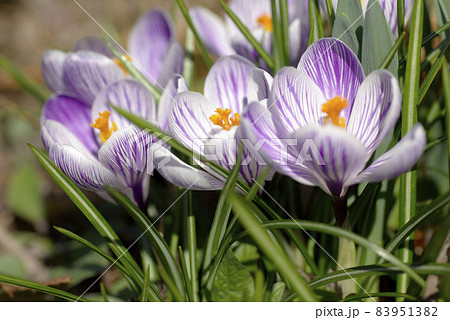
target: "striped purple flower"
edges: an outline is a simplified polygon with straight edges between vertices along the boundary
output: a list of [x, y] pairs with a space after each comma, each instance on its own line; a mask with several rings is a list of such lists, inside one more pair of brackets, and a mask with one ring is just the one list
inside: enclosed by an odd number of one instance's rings
[[[265, 71], [258, 69], [248, 60], [238, 55], [233, 55], [220, 58], [209, 71], [204, 87], [204, 94], [188, 91], [179, 92], [173, 99], [168, 120], [169, 134], [185, 146], [231, 171], [236, 162], [237, 152], [242, 136], [240, 122], [246, 118], [247, 106], [248, 101], [256, 101], [267, 99], [270, 85], [272, 79]], [[170, 152], [160, 147], [154, 154], [156, 168], [165, 179], [178, 186], [195, 190], [217, 190], [223, 187], [225, 179], [214, 172], [199, 162], [192, 166], [182, 161]], [[240, 178], [250, 185], [262, 172], [266, 166], [262, 162], [257, 162], [250, 150], [253, 146], [245, 145], [240, 170]]]
[[[226, 17], [224, 21], [214, 13], [202, 7], [196, 7], [190, 10], [191, 17], [195, 26], [199, 33], [200, 37], [209, 52], [218, 57], [234, 54], [238, 54], [243, 56], [252, 61], [259, 63], [262, 68], [265, 64], [256, 51], [242, 34], [229, 17]], [[272, 35], [273, 29], [271, 4], [271, 0], [231, 0], [228, 5], [231, 9], [246, 26], [267, 52], [272, 53]], [[300, 59], [301, 53], [307, 48], [309, 33], [308, 0], [288, 0], [289, 22], [289, 43], [290, 61], [292, 65], [296, 65]]]
[[149, 155], [149, 149], [155, 141], [154, 137], [132, 125], [128, 121], [110, 109], [110, 104], [114, 104], [142, 117], [147, 120], [156, 122], [166, 130], [170, 100], [169, 95], [176, 92], [180, 77], [173, 74], [181, 71], [183, 55], [181, 46], [176, 42], [172, 23], [165, 12], [155, 9], [143, 16], [134, 27], [130, 35], [129, 46], [132, 61], [144, 68], [144, 73], [152, 83], [158, 83], [166, 87], [158, 108], [153, 97], [144, 86], [129, 77], [121, 65], [115, 59], [107, 45], [99, 39], [91, 37], [79, 41], [75, 46], [75, 52], [67, 53], [56, 50], [45, 51], [42, 61], [42, 71], [47, 84], [55, 93], [45, 104], [41, 117], [41, 134], [44, 145], [49, 151], [50, 159], [71, 179], [80, 187], [103, 194], [105, 184], [127, 193], [141, 208], [145, 205], [148, 192], [149, 176], [153, 169], [153, 165]]
[[[242, 124], [244, 135], [256, 141], [268, 141], [261, 146], [266, 159], [270, 160], [278, 171], [301, 183], [319, 187], [329, 194], [339, 197], [345, 195], [349, 186], [363, 182], [373, 182], [393, 178], [409, 170], [417, 161], [424, 151], [426, 140], [425, 132], [421, 124], [416, 124], [397, 145], [367, 165], [374, 152], [393, 128], [401, 111], [401, 94], [397, 78], [385, 70], [377, 70], [365, 77], [362, 67], [354, 53], [342, 42], [333, 38], [324, 38], [311, 45], [302, 57], [297, 68], [285, 67], [275, 77], [267, 106], [259, 103], [252, 103], [249, 107], [249, 119]], [[280, 143], [273, 143], [277, 138]]]

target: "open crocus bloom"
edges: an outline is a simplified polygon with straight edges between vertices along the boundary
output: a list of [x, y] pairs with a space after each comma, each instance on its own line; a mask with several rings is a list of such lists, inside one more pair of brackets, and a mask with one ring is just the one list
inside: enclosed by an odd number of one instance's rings
[[[167, 14], [161, 10], [152, 10], [141, 17], [133, 28], [130, 34], [128, 44], [130, 59], [150, 82], [164, 89], [172, 74], [181, 73], [184, 53], [181, 45], [177, 42], [172, 22]], [[107, 82], [116, 81], [127, 76], [118, 60], [114, 56], [106, 44], [101, 38], [89, 37], [76, 42], [73, 53], [66, 53], [59, 50], [47, 50], [42, 57], [42, 73], [49, 88], [55, 92], [63, 92], [78, 95], [87, 102], [92, 103], [94, 96], [90, 95], [84, 98], [84, 92], [78, 90], [74, 92], [72, 86], [80, 87], [83, 83], [81, 79], [86, 73], [94, 77], [99, 69], [91, 68], [87, 63], [83, 63], [84, 69], [73, 67], [71, 72], [64, 70], [66, 59], [77, 60], [81, 65], [85, 59], [92, 60], [96, 57], [96, 67], [110, 72], [106, 74], [98, 72], [98, 79], [102, 78]], [[103, 68], [112, 64], [116, 64], [117, 68]], [[98, 93], [102, 87], [93, 92]]]
[[395, 124], [401, 111], [401, 94], [397, 79], [386, 70], [378, 70], [365, 77], [362, 67], [354, 53], [342, 42], [333, 38], [324, 38], [311, 45], [302, 57], [297, 69], [286, 67], [280, 70], [274, 80], [267, 107], [256, 102], [249, 106], [249, 118], [242, 124], [245, 135], [256, 141], [264, 141], [262, 148], [265, 157], [272, 162], [277, 170], [299, 182], [308, 185], [318, 186], [331, 195], [338, 197], [344, 196], [349, 186], [362, 182], [374, 182], [395, 177], [409, 170], [417, 161], [424, 151], [426, 140], [425, 132], [421, 124], [416, 124], [397, 145], [382, 155], [367, 167], [367, 163], [376, 149], [387, 136]]
[[[380, 4], [387, 22], [393, 33], [397, 38], [398, 34], [397, 11], [397, 0], [378, 0]], [[404, 13], [405, 19], [404, 18], [405, 25], [409, 19], [410, 15], [411, 15], [412, 9], [413, 0], [405, 0], [405, 9]], [[370, 11], [370, 7], [368, 8], [369, 0], [361, 0], [362, 9], [364, 15], [369, 8]], [[333, 7], [336, 13], [338, 2], [339, 0], [332, 0]], [[325, 8], [326, 13], [326, 7], [325, 0], [322, 0], [321, 3], [322, 7]]]
[[[225, 22], [214, 13], [202, 7], [196, 7], [190, 10], [191, 17], [195, 26], [198, 31], [200, 36], [208, 51], [218, 57], [226, 55], [237, 54], [241, 55], [252, 61], [257, 62], [264, 68], [265, 65], [251, 45], [242, 34], [229, 17], [226, 17]], [[228, 3], [230, 8], [260, 42], [267, 52], [272, 53], [272, 35], [273, 29], [271, 4], [271, 0], [232, 0]], [[290, 61], [292, 65], [296, 65], [300, 58], [301, 53], [305, 50], [308, 43], [309, 29], [309, 25], [307, 0], [288, 0], [289, 22], [289, 31]]]
[[[254, 67], [252, 63], [244, 58], [235, 55], [220, 58], [212, 67], [206, 79], [204, 90], [204, 94], [186, 91], [178, 93], [173, 99], [168, 120], [169, 133], [178, 141], [199, 154], [229, 170], [233, 168], [236, 162], [237, 152], [242, 137], [240, 123], [246, 116], [246, 105], [248, 100], [258, 100], [268, 98], [268, 89], [266, 77], [271, 78], [265, 72]], [[194, 167], [183, 162], [168, 151], [161, 148], [160, 152], [155, 152], [155, 165], [162, 176], [172, 183], [178, 186], [195, 190], [217, 190], [222, 188], [224, 184], [224, 179], [199, 162]], [[263, 171], [268, 164], [256, 161], [252, 152], [253, 145], [245, 144], [242, 157], [243, 161], [240, 168], [240, 178], [250, 185]]]
[[106, 184], [127, 194], [140, 206], [144, 208], [148, 192], [149, 176], [153, 169], [152, 162], [148, 158], [148, 150], [155, 140], [153, 136], [133, 126], [125, 119], [110, 109], [110, 103], [119, 106], [145, 119], [154, 121], [157, 117], [155, 103], [153, 97], [144, 86], [134, 80], [126, 79], [114, 83], [106, 87], [96, 98], [91, 108], [76, 98], [63, 94], [54, 95], [46, 102], [41, 117], [42, 130], [41, 134], [44, 145], [49, 151], [50, 159], [73, 181], [80, 187], [102, 193]]

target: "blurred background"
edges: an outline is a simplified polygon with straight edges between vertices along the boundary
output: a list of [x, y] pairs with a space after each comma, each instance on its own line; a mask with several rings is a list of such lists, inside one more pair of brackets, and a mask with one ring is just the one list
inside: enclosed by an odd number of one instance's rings
[[[58, 233], [53, 227], [57, 225], [75, 232], [96, 243], [103, 243], [78, 210], [41, 167], [29, 150], [27, 143], [32, 143], [39, 148], [43, 147], [40, 138], [39, 118], [42, 104], [19, 88], [9, 75], [0, 68], [0, 273], [49, 284], [65, 289], [76, 287], [86, 288], [90, 278], [104, 271], [108, 265], [94, 254]], [[0, 0], [0, 53], [35, 81], [44, 84], [40, 69], [41, 54], [47, 49], [53, 48], [69, 51], [78, 39], [91, 35], [102, 36], [102, 31], [96, 24], [80, 7], [80, 5], [125, 47], [129, 31], [140, 15], [151, 8], [161, 7], [169, 11], [174, 19], [180, 43], [184, 44], [185, 22], [174, 1], [130, 0], [98, 0], [94, 1], [78, 0], [79, 5], [72, 0]], [[98, 205], [104, 206], [103, 211], [116, 230], [126, 230], [126, 236], [132, 242], [134, 235], [133, 224], [123, 223], [123, 218], [116, 208], [99, 199], [92, 194], [87, 195]], [[0, 284], [0, 300], [37, 300], [40, 296], [27, 290]], [[103, 281], [110, 291], [121, 291], [121, 281], [115, 281], [116, 274], [111, 270]], [[188, 6], [199, 5], [218, 10], [220, 6], [217, 1], [186, 1]], [[202, 73], [202, 59], [197, 59], [196, 72]]]

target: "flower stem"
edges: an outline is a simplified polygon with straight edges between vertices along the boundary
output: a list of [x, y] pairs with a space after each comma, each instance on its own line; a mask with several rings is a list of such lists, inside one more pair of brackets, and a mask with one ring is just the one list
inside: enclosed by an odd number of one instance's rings
[[332, 199], [332, 202], [335, 215], [336, 221], [337, 226], [342, 227], [345, 220], [347, 216], [347, 195], [342, 196], [344, 197], [338, 197], [334, 196]]

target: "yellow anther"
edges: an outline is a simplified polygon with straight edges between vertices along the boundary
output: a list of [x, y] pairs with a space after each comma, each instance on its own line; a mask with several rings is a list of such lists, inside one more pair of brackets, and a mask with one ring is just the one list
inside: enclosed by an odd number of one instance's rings
[[[129, 75], [128, 72], [122, 62], [122, 61], [116, 58], [113, 59], [113, 60], [122, 70], [125, 74], [126, 75], [128, 76]], [[125, 55], [123, 56], [126, 60], [131, 61], [131, 59], [129, 55]]]
[[230, 118], [231, 111], [232, 110], [227, 108], [227, 109], [218, 108], [214, 111], [218, 114], [214, 114], [209, 118], [211, 122], [215, 125], [219, 125], [222, 129], [229, 131], [230, 130], [232, 126], [236, 126], [239, 125], [240, 117], [239, 113], [233, 113], [235, 114], [231, 117]]
[[103, 143], [104, 143], [109, 139], [112, 134], [118, 130], [117, 126], [112, 120], [111, 122], [112, 126], [110, 129], [109, 124], [110, 111], [104, 111], [103, 113], [99, 112], [99, 116], [95, 121], [95, 123], [92, 123], [91, 126], [92, 127], [100, 130], [100, 138], [102, 142]]
[[328, 100], [327, 102], [322, 105], [322, 112], [326, 113], [327, 115], [325, 119], [325, 124], [327, 124], [330, 119], [332, 124], [338, 126], [346, 128], [345, 127], [345, 122], [344, 118], [340, 117], [340, 113], [343, 109], [347, 107], [347, 99], [342, 99], [342, 97], [341, 96], [337, 96], [333, 98]]
[[271, 33], [273, 32], [273, 20], [271, 16], [267, 14], [263, 14], [257, 19], [257, 23], [264, 27], [265, 30]]

